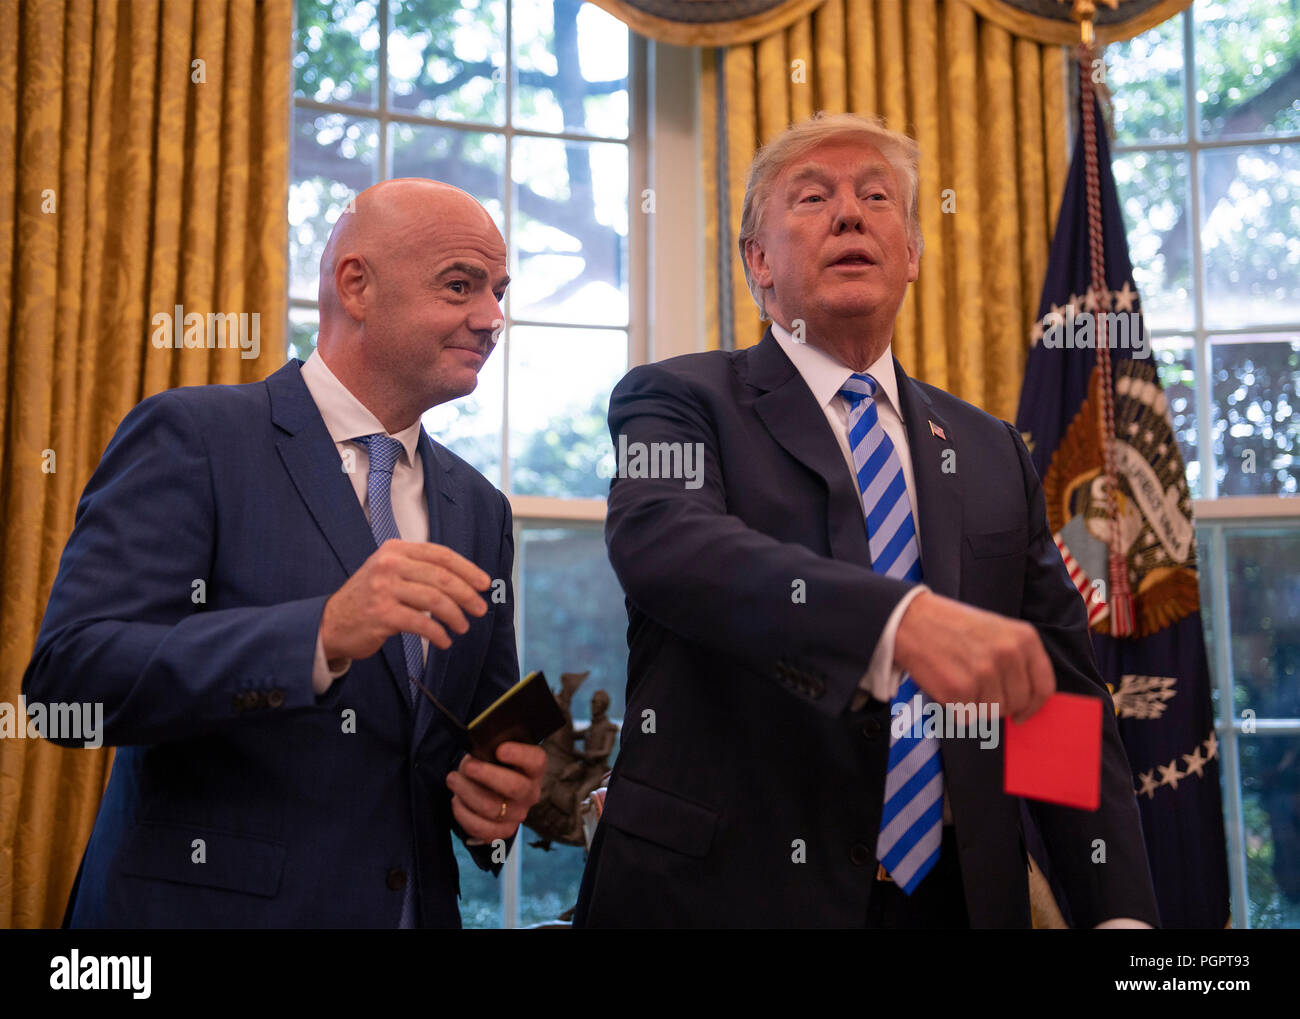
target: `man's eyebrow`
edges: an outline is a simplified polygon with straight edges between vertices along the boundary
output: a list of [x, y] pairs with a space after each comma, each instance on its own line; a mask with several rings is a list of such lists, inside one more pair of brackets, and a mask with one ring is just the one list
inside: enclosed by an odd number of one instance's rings
[[[787, 183], [792, 186], [809, 179], [827, 179], [835, 175], [825, 164], [813, 162], [804, 164], [792, 172]], [[885, 167], [878, 165], [874, 165], [859, 173], [857, 177], [858, 182], [888, 179], [889, 174]]]
[[438, 273], [437, 279], [455, 272], [459, 272], [469, 276], [475, 279], [482, 280], [487, 278], [487, 272], [480, 267], [470, 263], [457, 261], [451, 264]]

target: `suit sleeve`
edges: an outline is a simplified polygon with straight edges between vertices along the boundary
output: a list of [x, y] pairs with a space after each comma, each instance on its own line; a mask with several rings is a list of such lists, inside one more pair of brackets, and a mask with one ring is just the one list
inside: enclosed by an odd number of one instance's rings
[[[123, 421], [84, 490], [51, 593], [32, 659], [22, 681], [28, 701], [103, 703], [103, 741], [111, 745], [148, 744], [184, 739], [219, 726], [316, 703], [311, 681], [315, 643], [326, 596], [270, 605], [208, 610], [204, 602], [216, 545], [213, 485], [204, 436], [182, 394], [173, 390], [141, 402]], [[251, 694], [266, 709], [240, 715]]]
[[[692, 391], [692, 383], [655, 364], [630, 371], [611, 396], [609, 422], [615, 449], [647, 448], [656, 443], [700, 444], [703, 463], [698, 478], [617, 477], [611, 482], [605, 534], [612, 566], [629, 598], [641, 611], [667, 629], [775, 681], [825, 714], [838, 715], [850, 705], [893, 608], [914, 585], [877, 574], [857, 564], [834, 560], [798, 543], [783, 541], [755, 529], [728, 510], [727, 460], [748, 455], [743, 443], [729, 437], [724, 450], [703, 395]], [[794, 508], [813, 504], [795, 498]]]
[[1092, 649], [1084, 602], [1070, 579], [1047, 522], [1043, 490], [1019, 431], [1007, 424], [1019, 455], [1029, 508], [1030, 534], [1021, 617], [1035, 626], [1054, 667], [1058, 691], [1099, 697], [1103, 702], [1101, 806], [1094, 812], [1029, 801], [1029, 810], [1042, 834], [1053, 866], [1060, 874], [1076, 926], [1091, 927], [1102, 921], [1122, 917], [1139, 919], [1156, 926], [1159, 920], [1129, 763], [1118, 731], [1113, 702], [1099, 674]]
[[[504, 509], [499, 562], [491, 579], [504, 581], [505, 602], [493, 602], [490, 596], [486, 599], [493, 614], [493, 628], [491, 640], [470, 713], [471, 718], [475, 717], [520, 679], [520, 673], [514, 623], [515, 606], [512, 581], [514, 551], [512, 511], [508, 499], [500, 494]], [[452, 813], [451, 818], [452, 828], [465, 845], [475, 863], [481, 869], [498, 875], [504, 864], [492, 861], [492, 845], [472, 844]], [[513, 835], [507, 842], [507, 855], [514, 841]]]

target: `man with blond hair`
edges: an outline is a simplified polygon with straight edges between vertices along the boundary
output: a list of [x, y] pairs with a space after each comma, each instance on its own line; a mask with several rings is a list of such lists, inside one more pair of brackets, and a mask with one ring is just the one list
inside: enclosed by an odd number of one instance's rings
[[261, 383], [168, 390], [142, 402], [123, 421], [83, 494], [23, 687], [29, 699], [103, 702], [106, 742], [121, 747], [68, 905], [67, 923], [81, 927], [459, 927], [453, 833], [464, 838], [480, 867], [499, 869], [503, 848], [538, 797], [545, 754], [536, 746], [504, 742], [496, 764], [468, 758], [462, 731], [429, 704], [428, 691], [458, 720], [470, 720], [519, 679], [510, 587], [513, 547], [510, 504], [484, 477], [423, 432], [420, 417], [429, 407], [470, 394], [500, 330], [506, 247], [488, 212], [466, 192], [430, 179], [385, 180], [359, 195], [335, 226], [321, 260], [319, 345], [304, 365], [293, 359]]
[[1041, 487], [1015, 427], [908, 376], [892, 355], [893, 327], [908, 285], [918, 278], [921, 248], [916, 144], [873, 120], [844, 113], [792, 126], [758, 153], [749, 172], [739, 244], [750, 289], [771, 326], [755, 348], [690, 355], [632, 370], [613, 392], [609, 423], [617, 449], [695, 447], [703, 457], [701, 483], [625, 470], [611, 484], [606, 533], [612, 564], [627, 594], [630, 624], [627, 724], [580, 893], [576, 922], [588, 926], [725, 926], [1016, 927], [1030, 923], [1020, 800], [1003, 793], [1001, 741], [928, 726], [930, 716], [1029, 719], [1057, 689], [1104, 700], [1102, 804], [1096, 813], [1038, 804], [1034, 811], [1078, 925], [1146, 925], [1158, 920], [1128, 767], [1108, 699], [1091, 655], [1085, 612], [1048, 530]]

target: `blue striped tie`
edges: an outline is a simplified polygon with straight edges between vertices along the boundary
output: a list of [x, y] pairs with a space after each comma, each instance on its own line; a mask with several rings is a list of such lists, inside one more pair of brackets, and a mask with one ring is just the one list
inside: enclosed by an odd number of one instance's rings
[[[920, 583], [922, 574], [917, 537], [903, 474], [895, 447], [881, 425], [874, 400], [879, 384], [868, 374], [852, 374], [840, 391], [849, 406], [848, 435], [865, 515], [873, 570], [894, 578]], [[894, 737], [892, 728], [877, 857], [896, 884], [909, 896], [938, 860], [942, 833], [943, 778], [938, 739], [913, 737], [910, 726], [902, 737]], [[920, 694], [923, 704], [929, 701], [906, 672], [891, 703], [891, 714], [897, 716], [899, 704], [916, 707], [912, 700]]]
[[[391, 490], [394, 468], [403, 451], [403, 445], [398, 441], [380, 432], [360, 437], [355, 440], [366, 447], [369, 455], [368, 482], [368, 497], [371, 530], [378, 547], [388, 540], [401, 538], [392, 507]], [[408, 688], [410, 700], [418, 713], [421, 703], [416, 697], [418, 679], [424, 674], [424, 659], [422, 642], [417, 634], [403, 632], [401, 636], [408, 676]], [[414, 928], [416, 869], [411, 865], [403, 891], [403, 904], [398, 926], [405, 929]]]

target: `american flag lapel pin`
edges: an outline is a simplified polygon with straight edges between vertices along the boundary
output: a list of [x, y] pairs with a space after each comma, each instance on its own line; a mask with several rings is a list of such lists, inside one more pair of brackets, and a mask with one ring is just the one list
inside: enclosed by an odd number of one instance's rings
[[928, 421], [931, 434], [947, 441], [946, 435], [943, 429], [938, 426], [932, 421]]

